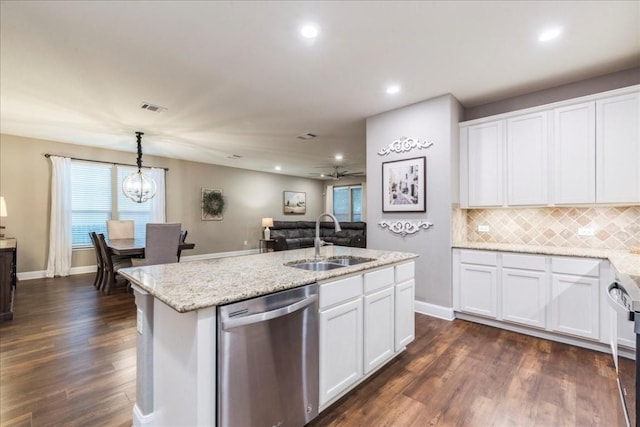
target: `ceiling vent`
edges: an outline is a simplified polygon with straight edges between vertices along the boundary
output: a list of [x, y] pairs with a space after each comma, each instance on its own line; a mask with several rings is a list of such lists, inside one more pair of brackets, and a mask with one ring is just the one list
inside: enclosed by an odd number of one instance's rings
[[140, 105], [142, 109], [154, 112], [162, 112], [167, 110], [167, 108], [155, 105], [148, 103], [144, 102]]
[[233, 154], [226, 157], [229, 159], [231, 159], [236, 160], [242, 158], [243, 156], [235, 154]]
[[317, 135], [312, 133], [308, 133], [310, 132], [303, 134], [299, 135], [296, 137], [297, 139], [306, 140], [312, 139], [316, 137], [317, 137]]

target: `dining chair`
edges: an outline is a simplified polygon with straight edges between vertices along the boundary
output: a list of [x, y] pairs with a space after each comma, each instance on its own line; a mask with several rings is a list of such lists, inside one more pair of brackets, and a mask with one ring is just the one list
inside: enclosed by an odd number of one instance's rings
[[146, 223], [145, 253], [145, 257], [140, 259], [132, 259], [133, 266], [151, 265], [173, 263], [178, 262], [178, 251], [180, 240], [180, 233], [181, 223]]
[[104, 234], [97, 234], [98, 241], [103, 259], [103, 277], [100, 289], [104, 294], [109, 294], [113, 285], [117, 282], [118, 271], [122, 268], [131, 267], [132, 263], [130, 258], [123, 259], [121, 258], [114, 258], [105, 240]]
[[93, 284], [96, 289], [100, 289], [102, 282], [104, 274], [104, 262], [102, 256], [102, 252], [100, 248], [100, 243], [99, 245], [97, 234], [94, 232], [89, 232], [90, 238], [94, 247], [94, 253], [95, 251], [97, 269], [96, 272], [96, 276]]
[[[181, 244], [185, 242], [188, 231], [186, 230], [181, 230], [180, 233], [180, 237], [179, 244]], [[179, 248], [178, 247], [177, 257], [179, 263], [182, 250]]]
[[107, 220], [107, 234], [109, 239], [134, 239], [134, 220]]

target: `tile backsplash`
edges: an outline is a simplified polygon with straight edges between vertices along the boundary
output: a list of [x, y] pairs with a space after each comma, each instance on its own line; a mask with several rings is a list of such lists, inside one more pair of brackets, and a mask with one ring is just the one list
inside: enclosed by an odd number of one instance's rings
[[[454, 209], [454, 232], [454, 242], [465, 237], [468, 242], [504, 243], [569, 247], [612, 249], [627, 249], [640, 246], [640, 206], [626, 207], [555, 208], [497, 209], [471, 209], [464, 212]], [[466, 233], [460, 231], [461, 226], [466, 222]], [[479, 227], [488, 230], [480, 233]]]

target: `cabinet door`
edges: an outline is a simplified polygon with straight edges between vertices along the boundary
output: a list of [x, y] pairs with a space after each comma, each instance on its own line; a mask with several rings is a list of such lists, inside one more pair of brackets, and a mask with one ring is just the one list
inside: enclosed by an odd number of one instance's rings
[[362, 298], [357, 299], [319, 312], [320, 323], [319, 327], [320, 337], [320, 355], [319, 359], [320, 365], [319, 369], [320, 377], [320, 405], [323, 405], [347, 389], [363, 376], [363, 305]]
[[595, 187], [596, 183], [595, 160], [596, 149], [595, 142], [595, 102], [588, 102], [555, 109], [553, 125], [554, 132], [553, 145], [553, 203], [558, 204], [595, 203]]
[[498, 121], [468, 127], [468, 150], [468, 206], [503, 206], [503, 164], [504, 138], [503, 121]]
[[547, 166], [548, 162], [547, 147], [547, 112], [542, 112], [512, 118], [507, 120], [507, 205], [548, 205], [547, 188]]
[[597, 182], [596, 189], [596, 199], [598, 203], [636, 203], [640, 201], [640, 93], [607, 98], [596, 102], [596, 152], [597, 156], [596, 171]]
[[466, 312], [494, 318], [497, 316], [496, 307], [496, 296], [497, 284], [496, 267], [467, 264], [461, 264], [460, 269], [460, 310]]
[[547, 285], [544, 272], [505, 268], [502, 268], [502, 320], [540, 328], [546, 328], [546, 308], [547, 304], [546, 291]]
[[365, 374], [370, 372], [392, 356], [394, 353], [394, 286], [389, 287], [371, 294], [364, 297], [364, 368]]
[[399, 351], [413, 341], [415, 337], [414, 294], [415, 290], [415, 281], [412, 279], [408, 281], [401, 283], [395, 286], [395, 342], [394, 351]]
[[587, 277], [559, 274], [552, 274], [551, 314], [550, 325], [552, 330], [576, 336], [599, 340], [599, 279]]

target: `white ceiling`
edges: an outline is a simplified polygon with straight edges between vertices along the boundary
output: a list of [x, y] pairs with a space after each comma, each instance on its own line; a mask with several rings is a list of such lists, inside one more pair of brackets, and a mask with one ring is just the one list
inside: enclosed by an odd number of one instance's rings
[[[283, 174], [305, 176], [340, 164], [350, 171], [363, 171], [365, 166], [365, 117], [451, 92], [466, 108], [640, 65], [640, 1], [515, 1], [399, 2], [368, 1], [336, 2], [268, 1], [264, 2], [112, 1], [1, 1], [0, 129], [3, 133], [135, 152], [135, 130], [143, 130], [143, 153], [271, 172], [280, 164]], [[543, 45], [537, 41], [538, 32], [552, 25], [564, 26], [564, 33], [556, 42]], [[299, 37], [299, 26], [310, 21], [320, 26], [320, 35], [313, 43]], [[154, 113], [140, 109], [142, 101], [169, 108], [163, 113]], [[403, 91], [392, 96], [384, 92], [388, 84], [399, 83]], [[319, 137], [304, 142], [295, 137], [310, 131]], [[336, 153], [344, 154], [341, 163], [332, 159]], [[234, 153], [242, 159], [228, 159]]]

